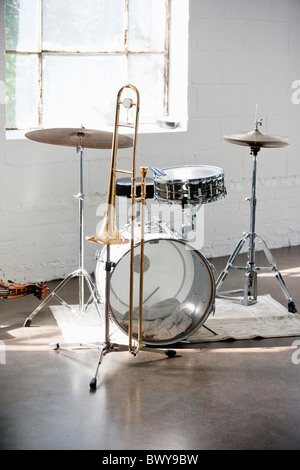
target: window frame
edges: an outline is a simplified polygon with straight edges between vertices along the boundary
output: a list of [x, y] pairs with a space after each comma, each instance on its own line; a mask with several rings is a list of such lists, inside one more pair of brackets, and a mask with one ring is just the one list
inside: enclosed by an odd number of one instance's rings
[[[128, 45], [129, 15], [129, 4], [130, 0], [124, 0], [125, 22], [123, 33], [124, 47], [123, 51], [110, 50], [88, 51], [86, 50], [82, 51], [48, 50], [42, 48], [43, 40], [43, 0], [38, 0], [39, 6], [38, 8], [39, 12], [39, 51], [21, 51], [10, 49], [6, 49], [6, 55], [33, 55], [37, 57], [38, 63], [38, 74], [37, 81], [38, 93], [37, 116], [37, 128], [43, 128], [43, 59], [46, 55], [79, 56], [104, 56], [107, 54], [125, 56], [127, 63], [127, 71], [128, 69], [128, 58], [132, 55], [159, 55], [163, 56], [164, 67], [163, 78], [163, 115], [168, 117], [169, 111], [169, 89], [170, 67], [170, 0], [164, 0], [165, 10], [165, 34], [164, 47], [163, 51], [156, 51], [152, 50], [142, 51], [130, 51]], [[29, 128], [13, 127], [6, 127], [6, 131], [21, 131], [26, 130]]]

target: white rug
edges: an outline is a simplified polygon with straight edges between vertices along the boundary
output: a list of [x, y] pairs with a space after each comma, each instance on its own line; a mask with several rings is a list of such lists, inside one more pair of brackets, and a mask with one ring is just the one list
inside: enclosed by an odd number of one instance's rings
[[[100, 313], [102, 316], [101, 318], [95, 306], [92, 303], [87, 312], [82, 316], [74, 314], [70, 309], [62, 305], [50, 306], [50, 308], [66, 342], [69, 343], [78, 343], [101, 342], [105, 341], [104, 316], [104, 305], [102, 304], [98, 305]], [[128, 344], [127, 336], [112, 322], [110, 322], [110, 326], [111, 340], [123, 344], [125, 340]], [[71, 307], [76, 313], [78, 310], [78, 305], [71, 305]]]
[[258, 296], [257, 303], [249, 306], [245, 306], [233, 301], [222, 299], [216, 299], [216, 307], [214, 315], [210, 315], [204, 325], [214, 331], [216, 335], [202, 327], [189, 337], [190, 342], [201, 342], [222, 341], [232, 339], [236, 340], [247, 339], [252, 339], [258, 337], [264, 338], [297, 336], [300, 335], [300, 315], [288, 312], [286, 308], [276, 301], [269, 295]]
[[[286, 308], [276, 301], [269, 295], [259, 296], [256, 304], [247, 306], [223, 299], [216, 299], [215, 315], [211, 314], [205, 323], [205, 327], [201, 327], [187, 339], [192, 343], [222, 341], [230, 339], [239, 340], [244, 339], [277, 337], [300, 336], [300, 315], [289, 313]], [[50, 307], [64, 338], [67, 343], [77, 343], [100, 342], [104, 341], [104, 325], [103, 320], [104, 316], [104, 306], [100, 305], [100, 312], [103, 316], [100, 317], [93, 304], [84, 316], [77, 316], [66, 307], [58, 305]], [[128, 338], [112, 321], [110, 325], [111, 340], [123, 344], [128, 344]], [[76, 306], [71, 307], [76, 311]], [[211, 329], [214, 333], [206, 329]]]

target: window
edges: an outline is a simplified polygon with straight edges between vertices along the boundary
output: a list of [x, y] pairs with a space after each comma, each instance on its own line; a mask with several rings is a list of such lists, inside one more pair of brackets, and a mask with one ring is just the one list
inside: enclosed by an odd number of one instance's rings
[[7, 129], [25, 129], [43, 127], [77, 127], [96, 128], [113, 123], [116, 96], [120, 87], [128, 83], [134, 84], [139, 90], [141, 99], [140, 122], [155, 122], [157, 116], [168, 115], [169, 40], [169, 0], [84, 0], [6, 0], [6, 53]]

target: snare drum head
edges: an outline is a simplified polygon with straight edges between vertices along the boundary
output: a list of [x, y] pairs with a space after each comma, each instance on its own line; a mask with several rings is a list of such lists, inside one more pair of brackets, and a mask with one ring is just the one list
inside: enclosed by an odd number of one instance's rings
[[[215, 296], [213, 275], [206, 259], [198, 252], [181, 240], [162, 238], [153, 238], [144, 242], [144, 273], [142, 325], [142, 339], [144, 344], [155, 345], [163, 345], [177, 342], [186, 338], [202, 325], [212, 310]], [[130, 253], [129, 249], [117, 263], [111, 276], [110, 304], [112, 316], [122, 331], [128, 335], [129, 304]], [[137, 340], [138, 322], [139, 288], [139, 271], [140, 245], [136, 245], [134, 252], [134, 283], [133, 338]]]
[[204, 165], [188, 165], [186, 166], [180, 166], [164, 168], [163, 170], [166, 174], [168, 180], [179, 182], [180, 181], [191, 181], [195, 180], [215, 177], [223, 175], [223, 170], [219, 167]]

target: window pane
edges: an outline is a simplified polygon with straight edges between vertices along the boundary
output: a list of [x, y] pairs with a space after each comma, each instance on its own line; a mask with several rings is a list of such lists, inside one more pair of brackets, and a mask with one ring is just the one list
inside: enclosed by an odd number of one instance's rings
[[140, 122], [147, 122], [152, 121], [163, 114], [164, 100], [164, 56], [160, 54], [145, 54], [141, 55], [129, 55], [129, 81], [138, 88], [140, 95]]
[[104, 125], [113, 123], [115, 103], [118, 90], [126, 80], [126, 58], [121, 56], [79, 56], [45, 55], [43, 62], [43, 95], [44, 127], [79, 127], [83, 125], [87, 128], [98, 128]]
[[6, 127], [24, 129], [38, 126], [38, 60], [36, 55], [22, 55], [8, 54], [6, 60], [6, 73], [7, 101], [7, 120]]
[[6, 19], [6, 50], [19, 51], [34, 52], [39, 50], [39, 27], [40, 23], [39, 18], [39, 0], [7, 0], [5, 9]]
[[165, 0], [129, 0], [129, 27], [128, 42], [130, 51], [164, 51], [166, 17]]
[[43, 50], [81, 51], [120, 51], [124, 49], [124, 0], [85, 0], [83, 3], [82, 0], [43, 0]]

